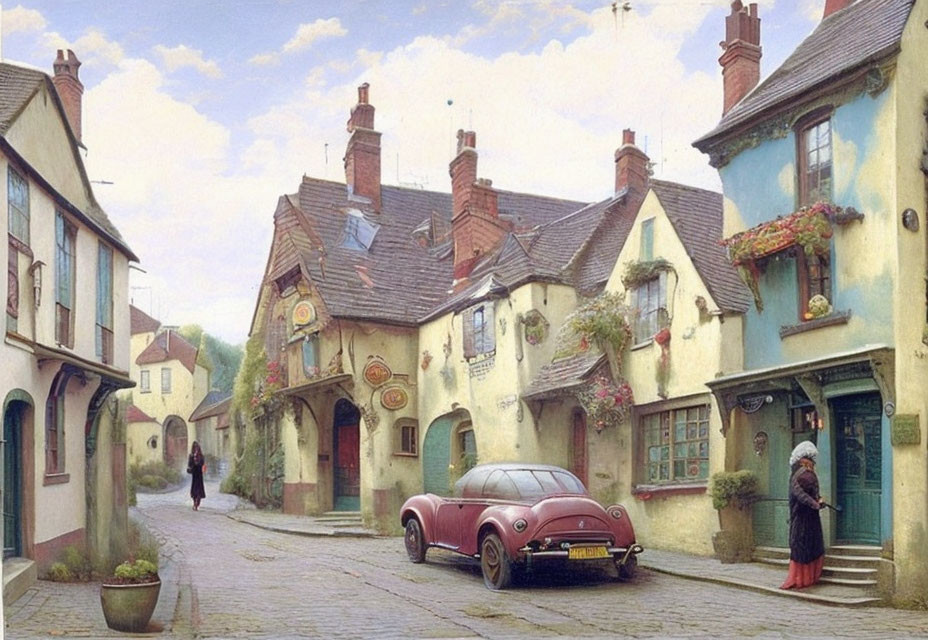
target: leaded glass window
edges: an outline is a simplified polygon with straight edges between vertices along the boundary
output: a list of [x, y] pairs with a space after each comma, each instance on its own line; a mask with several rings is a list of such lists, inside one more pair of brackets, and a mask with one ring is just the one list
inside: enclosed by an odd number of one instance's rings
[[662, 328], [662, 323], [666, 322], [666, 272], [661, 272], [659, 276], [641, 284], [633, 290], [633, 303], [635, 312], [634, 323], [634, 344], [640, 344], [650, 339]]
[[69, 347], [73, 346], [73, 318], [75, 295], [75, 250], [76, 228], [67, 221], [61, 212], [56, 212], [56, 247], [55, 264], [56, 278], [55, 282], [56, 302], [56, 339], [59, 344]]
[[820, 201], [832, 201], [832, 149], [830, 120], [826, 119], [808, 127], [801, 132], [800, 154], [800, 205], [808, 205]]
[[701, 405], [645, 415], [640, 419], [644, 442], [644, 455], [645, 483], [654, 484], [704, 480], [708, 477], [709, 419], [709, 405]]
[[30, 241], [30, 223], [29, 190], [28, 182], [11, 167], [8, 167], [8, 231], [13, 237], [27, 245]]
[[101, 241], [98, 246], [97, 280], [96, 327], [95, 338], [97, 358], [106, 363], [112, 363], [113, 357], [113, 250]]

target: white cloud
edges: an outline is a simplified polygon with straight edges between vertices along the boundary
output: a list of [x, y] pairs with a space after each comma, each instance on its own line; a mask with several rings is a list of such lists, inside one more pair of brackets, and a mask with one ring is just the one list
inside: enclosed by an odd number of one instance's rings
[[45, 32], [42, 36], [42, 45], [46, 50], [63, 49], [72, 49], [84, 65], [91, 66], [111, 67], [118, 65], [123, 59], [125, 55], [121, 45], [117, 42], [108, 39], [104, 32], [97, 29], [89, 29], [73, 43], [56, 32]]
[[154, 50], [161, 58], [168, 71], [172, 72], [185, 67], [191, 67], [206, 76], [213, 78], [220, 78], [223, 74], [217, 62], [205, 59], [201, 50], [195, 49], [182, 45], [170, 48], [158, 44]]
[[21, 4], [16, 7], [2, 11], [2, 31], [3, 35], [8, 35], [19, 32], [30, 32], [43, 30], [46, 26], [46, 21], [43, 15], [37, 10], [24, 8]]
[[824, 12], [824, 0], [801, 0], [801, 11], [802, 15], [812, 22], [817, 23], [821, 20]]
[[337, 37], [341, 37], [347, 34], [347, 30], [341, 25], [339, 18], [331, 18], [327, 19], [318, 19], [312, 23], [304, 23], [299, 26], [295, 35], [283, 47], [283, 53], [293, 53], [310, 48], [316, 41], [327, 38]]
[[279, 64], [280, 60], [278, 54], [274, 53], [262, 53], [255, 55], [248, 60], [249, 63], [256, 66], [269, 66]]

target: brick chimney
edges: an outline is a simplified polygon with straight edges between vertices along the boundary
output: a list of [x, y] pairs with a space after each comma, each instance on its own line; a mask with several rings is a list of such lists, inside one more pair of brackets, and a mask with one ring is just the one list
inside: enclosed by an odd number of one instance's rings
[[745, 8], [740, 0], [735, 0], [731, 5], [732, 12], [726, 19], [726, 39], [721, 44], [724, 52], [718, 61], [723, 69], [724, 100], [723, 115], [727, 112], [756, 86], [760, 78], [760, 62], [762, 51], [760, 44], [760, 20], [756, 3], [752, 3], [749, 10]]
[[650, 172], [649, 167], [649, 157], [635, 145], [635, 132], [626, 128], [623, 132], [622, 146], [615, 151], [615, 192], [618, 193], [627, 187], [638, 197], [643, 198], [648, 189]]
[[823, 14], [823, 19], [834, 13], [843, 9], [853, 4], [854, 0], [826, 0], [826, 2]]
[[351, 110], [346, 129], [352, 134], [347, 145], [344, 161], [347, 185], [350, 193], [370, 199], [374, 212], [381, 212], [381, 168], [380, 145], [381, 133], [374, 130], [374, 108], [369, 102], [369, 84], [365, 83], [358, 87], [358, 102]]
[[498, 206], [498, 196], [490, 180], [477, 178], [476, 132], [459, 130], [457, 134], [457, 154], [450, 164], [449, 171], [451, 177], [453, 206], [452, 219], [452, 237], [454, 245], [454, 280], [459, 281], [467, 277], [480, 257], [494, 247], [508, 230], [507, 225], [499, 219]]
[[69, 123], [77, 141], [81, 142], [82, 132], [82, 96], [84, 88], [78, 77], [78, 71], [81, 64], [74, 52], [69, 49], [65, 60], [63, 50], [57, 50], [57, 56], [53, 64], [54, 75], [52, 79], [62, 103]]

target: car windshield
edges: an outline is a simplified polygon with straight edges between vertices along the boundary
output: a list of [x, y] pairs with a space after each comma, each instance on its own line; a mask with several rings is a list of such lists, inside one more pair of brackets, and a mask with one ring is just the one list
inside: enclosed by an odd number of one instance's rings
[[576, 478], [567, 473], [545, 470], [526, 470], [518, 470], [498, 471], [489, 478], [484, 492], [487, 498], [518, 500], [536, 500], [550, 495], [561, 494], [572, 494], [585, 495], [586, 491]]

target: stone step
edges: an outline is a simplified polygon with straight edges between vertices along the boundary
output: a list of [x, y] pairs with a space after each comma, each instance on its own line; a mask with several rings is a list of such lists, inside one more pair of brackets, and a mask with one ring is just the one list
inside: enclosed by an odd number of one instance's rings
[[876, 580], [879, 571], [875, 568], [846, 567], [834, 566], [829, 566], [827, 563], [823, 568], [823, 575], [834, 577], [839, 577], [851, 579], [868, 579]]
[[826, 565], [838, 567], [855, 567], [876, 570], [882, 560], [878, 557], [870, 556], [857, 556], [826, 553], [825, 560]]
[[3, 601], [5, 606], [11, 604], [24, 594], [37, 581], [37, 569], [34, 561], [26, 558], [16, 557], [4, 559], [2, 564], [3, 584]]
[[848, 545], [835, 545], [828, 548], [827, 552], [832, 555], [839, 555], [862, 556], [881, 558], [882, 554], [882, 547], [874, 545]]
[[820, 580], [821, 582], [846, 586], [866, 588], [868, 589], [873, 588], [875, 589], [877, 585], [877, 580], [845, 578], [832, 577], [823, 575]]

